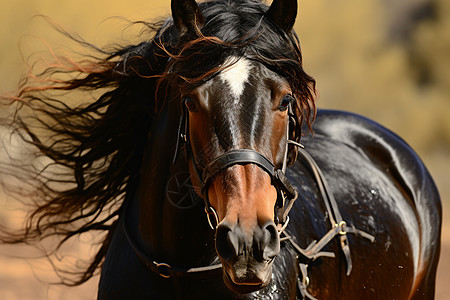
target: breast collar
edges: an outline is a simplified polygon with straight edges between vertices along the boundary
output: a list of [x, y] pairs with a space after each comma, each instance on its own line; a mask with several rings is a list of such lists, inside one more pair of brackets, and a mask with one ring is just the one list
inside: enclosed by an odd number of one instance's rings
[[178, 137], [174, 156], [173, 163], [176, 161], [180, 147], [184, 144], [186, 151], [186, 158], [192, 160], [195, 171], [201, 184], [200, 190], [205, 206], [208, 222], [213, 230], [219, 223], [217, 213], [210, 203], [208, 193], [208, 189], [214, 177], [221, 172], [234, 165], [254, 164], [259, 167], [270, 176], [272, 185], [277, 189], [277, 199], [275, 207], [275, 222], [280, 232], [285, 229], [289, 220], [288, 214], [298, 196], [298, 192], [285, 174], [287, 165], [289, 144], [291, 144], [297, 147], [303, 147], [301, 144], [289, 139], [289, 126], [295, 121], [291, 103], [288, 108], [288, 121], [286, 127], [286, 141], [283, 160], [281, 168], [276, 168], [275, 164], [268, 158], [262, 154], [252, 149], [232, 149], [227, 151], [210, 161], [204, 168], [200, 168], [195, 159], [190, 142], [189, 129], [189, 114], [183, 102], [178, 129]]

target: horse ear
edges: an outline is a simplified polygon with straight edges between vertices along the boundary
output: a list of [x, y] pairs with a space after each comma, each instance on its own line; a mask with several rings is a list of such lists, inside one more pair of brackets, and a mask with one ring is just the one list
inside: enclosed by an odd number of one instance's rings
[[290, 32], [294, 25], [297, 13], [297, 0], [274, 0], [265, 15], [265, 17], [271, 20], [280, 27], [287, 33]]
[[203, 27], [204, 23], [204, 18], [195, 0], [172, 0], [171, 5], [172, 15], [174, 23], [181, 35], [188, 33], [195, 33]]

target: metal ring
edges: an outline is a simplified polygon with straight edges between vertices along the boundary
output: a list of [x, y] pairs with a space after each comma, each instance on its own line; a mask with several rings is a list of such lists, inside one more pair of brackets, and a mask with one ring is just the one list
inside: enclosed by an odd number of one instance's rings
[[153, 261], [153, 262], [156, 267], [158, 272], [157, 273], [162, 277], [167, 279], [171, 277], [170, 270], [171, 270], [171, 266], [166, 263], [159, 263], [155, 261]]
[[306, 276], [303, 281], [303, 283], [305, 286], [305, 287], [309, 286], [310, 280], [311, 279], [307, 276]]
[[341, 229], [340, 230], [339, 234], [344, 235], [347, 233], [344, 229], [345, 225], [346, 227], [346, 222], [344, 221], [342, 221], [338, 224], [335, 225], [337, 226]]
[[[217, 226], [218, 226], [219, 222], [218, 216], [215, 210], [212, 206], [207, 207], [209, 208], [205, 207], [205, 211], [207, 215], [207, 219], [209, 224], [211, 228], [211, 229], [216, 230]], [[211, 221], [211, 213], [214, 216], [215, 220], [216, 227], [215, 225], [214, 227]]]
[[280, 222], [277, 227], [278, 232], [279, 236], [286, 228], [290, 220], [289, 216], [287, 216], [285, 221], [284, 224], [280, 225], [282, 224]]

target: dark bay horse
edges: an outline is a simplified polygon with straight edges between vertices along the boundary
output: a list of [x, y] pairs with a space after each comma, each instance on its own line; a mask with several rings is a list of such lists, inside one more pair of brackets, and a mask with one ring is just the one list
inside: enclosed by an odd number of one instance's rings
[[440, 246], [441, 211], [440, 199], [432, 179], [418, 156], [401, 138], [373, 121], [347, 112], [315, 110], [315, 81], [304, 72], [298, 39], [292, 29], [297, 13], [297, 0], [276, 0], [268, 7], [256, 0], [217, 0], [198, 4], [193, 0], [172, 0], [172, 17], [156, 28], [154, 38], [138, 45], [123, 48], [89, 68], [78, 68], [78, 72], [85, 75], [63, 82], [53, 82], [49, 90], [71, 90], [113, 87], [91, 104], [74, 108], [62, 105], [49, 96], [43, 101], [42, 89], [25, 88], [20, 98], [30, 101], [39, 99], [52, 122], [41, 119], [59, 138], [46, 144], [25, 123], [21, 122], [30, 143], [55, 162], [70, 169], [74, 186], [62, 191], [43, 181], [44, 185], [54, 196], [43, 202], [32, 216], [38, 220], [35, 232], [30, 226], [28, 233], [41, 233], [52, 228], [66, 239], [91, 230], [104, 230], [108, 233], [96, 257], [79, 282], [83, 282], [102, 264], [98, 299], [433, 299]]

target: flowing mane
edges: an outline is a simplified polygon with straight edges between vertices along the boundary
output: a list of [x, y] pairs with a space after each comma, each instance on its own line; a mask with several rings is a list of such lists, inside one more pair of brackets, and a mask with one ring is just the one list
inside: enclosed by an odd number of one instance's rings
[[[3, 233], [1, 239], [7, 243], [36, 243], [47, 237], [56, 236], [60, 238], [59, 247], [70, 239], [87, 232], [101, 232], [106, 233], [99, 250], [87, 268], [80, 271], [79, 276], [66, 284], [80, 284], [88, 280], [102, 263], [125, 196], [139, 175], [143, 155], [148, 135], [155, 134], [152, 123], [165, 103], [172, 100], [168, 95], [168, 89], [199, 86], [222, 70], [226, 57], [245, 57], [259, 62], [288, 80], [296, 100], [293, 107], [297, 123], [291, 135], [298, 142], [302, 134], [302, 122], [310, 127], [315, 115], [314, 93], [315, 81], [303, 71], [299, 42], [294, 32], [287, 34], [263, 17], [268, 7], [256, 0], [221, 0], [201, 3], [200, 7], [205, 18], [205, 25], [197, 37], [180, 37], [170, 17], [166, 22], [142, 23], [148, 29], [151, 39], [136, 45], [127, 46], [114, 52], [103, 51], [66, 33], [68, 37], [91, 49], [93, 54], [78, 62], [73, 62], [69, 57], [55, 57], [58, 64], [50, 64], [45, 71], [25, 78], [16, 96], [0, 98], [2, 106], [12, 113], [0, 120], [0, 125], [10, 127], [12, 134], [37, 151], [34, 159], [45, 163], [29, 165], [14, 159], [0, 164], [1, 178], [17, 178], [20, 182], [21, 188], [0, 179], [0, 185], [33, 207], [24, 229], [21, 233]], [[75, 102], [65, 100], [73, 93], [83, 98]], [[98, 90], [103, 91], [99, 96], [92, 98]], [[5, 146], [6, 151], [13, 150]]]

